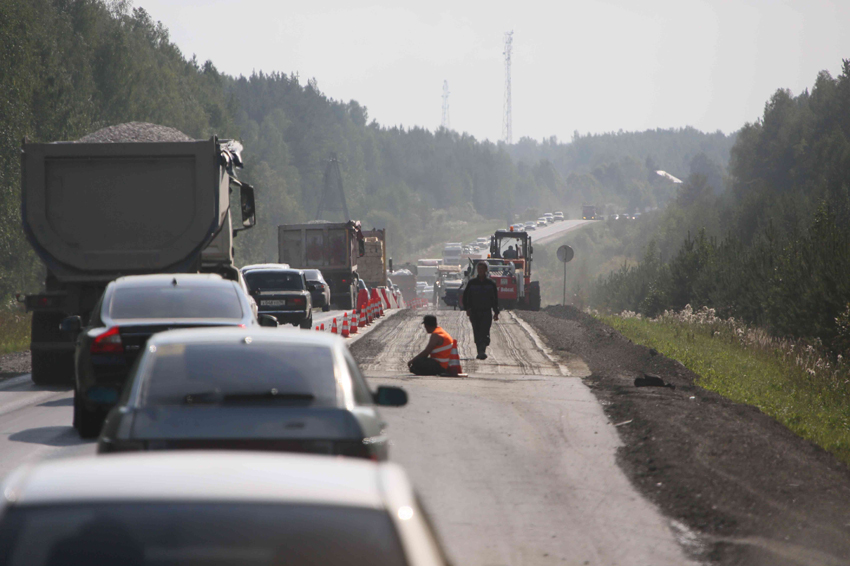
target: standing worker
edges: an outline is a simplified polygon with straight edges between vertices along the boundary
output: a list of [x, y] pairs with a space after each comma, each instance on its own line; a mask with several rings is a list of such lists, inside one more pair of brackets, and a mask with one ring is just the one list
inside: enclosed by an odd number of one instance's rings
[[478, 352], [477, 359], [483, 360], [487, 358], [486, 349], [490, 342], [490, 330], [492, 321], [498, 321], [499, 312], [498, 299], [498, 288], [495, 282], [488, 277], [488, 265], [484, 261], [477, 263], [477, 277], [469, 280], [463, 294], [463, 304], [472, 325], [474, 337]]
[[438, 375], [447, 373], [453, 344], [453, 339], [446, 331], [437, 325], [437, 318], [433, 315], [425, 315], [422, 322], [424, 329], [430, 336], [429, 342], [424, 350], [408, 362], [408, 366], [411, 372], [416, 375]]

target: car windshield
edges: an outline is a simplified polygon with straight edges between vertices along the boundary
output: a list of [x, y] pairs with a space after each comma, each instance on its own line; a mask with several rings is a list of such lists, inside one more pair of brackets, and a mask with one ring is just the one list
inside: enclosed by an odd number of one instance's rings
[[0, 561], [5, 566], [172, 566], [180, 565], [207, 566], [363, 566], [371, 565], [400, 566], [406, 563], [397, 533], [386, 511], [345, 506], [299, 504], [237, 503], [151, 502], [135, 503], [70, 504], [10, 509], [4, 516], [0, 532]]
[[308, 281], [324, 281], [323, 277], [320, 270], [314, 269], [309, 270], [304, 271], [305, 276]]
[[304, 290], [303, 278], [300, 272], [278, 270], [280, 271], [251, 271], [245, 274], [245, 280], [251, 293], [264, 290]]
[[109, 316], [113, 319], [192, 319], [197, 318], [220, 319], [241, 319], [243, 315], [242, 307], [235, 288], [231, 285], [211, 286], [187, 286], [178, 284], [161, 287], [148, 286], [140, 287], [119, 287], [113, 293], [109, 307]]
[[337, 392], [334, 361], [331, 350], [327, 346], [283, 343], [250, 343], [247, 338], [239, 343], [163, 344], [148, 350], [146, 355], [152, 357], [149, 363], [140, 364], [144, 371], [140, 402], [142, 406], [170, 404], [211, 403], [242, 400], [254, 402], [258, 401], [307, 403], [313, 406], [337, 406]]

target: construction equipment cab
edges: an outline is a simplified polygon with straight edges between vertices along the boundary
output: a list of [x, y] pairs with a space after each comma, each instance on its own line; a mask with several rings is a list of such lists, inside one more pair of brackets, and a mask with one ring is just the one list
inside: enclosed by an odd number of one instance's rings
[[[491, 237], [490, 248], [490, 257], [501, 259], [514, 265], [516, 274], [516, 284], [517, 290], [515, 304], [517, 308], [525, 310], [539, 310], [541, 303], [539, 281], [532, 281], [532, 263], [533, 249], [531, 236], [527, 232], [512, 230], [499, 230]], [[507, 308], [510, 308], [511, 304], [507, 302]]]

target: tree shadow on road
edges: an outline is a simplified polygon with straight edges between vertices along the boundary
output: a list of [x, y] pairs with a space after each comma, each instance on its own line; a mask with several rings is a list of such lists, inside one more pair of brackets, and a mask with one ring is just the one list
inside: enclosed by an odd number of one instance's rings
[[39, 427], [28, 429], [14, 433], [9, 436], [9, 441], [14, 441], [58, 447], [64, 447], [88, 444], [93, 442], [81, 439], [75, 429], [69, 426], [49, 426], [47, 427]]

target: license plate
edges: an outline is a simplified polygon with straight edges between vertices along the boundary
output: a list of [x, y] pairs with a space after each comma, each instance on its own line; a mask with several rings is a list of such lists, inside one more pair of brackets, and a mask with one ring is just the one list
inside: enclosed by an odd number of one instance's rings
[[264, 300], [260, 302], [261, 307], [262, 306], [284, 306], [287, 304], [286, 300]]

